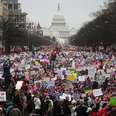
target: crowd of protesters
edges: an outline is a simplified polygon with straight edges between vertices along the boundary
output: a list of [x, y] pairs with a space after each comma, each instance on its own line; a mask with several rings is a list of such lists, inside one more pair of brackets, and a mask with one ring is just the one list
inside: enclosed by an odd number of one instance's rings
[[[3, 115], [10, 116], [115, 116], [116, 114], [115, 110], [116, 104], [116, 51], [110, 47], [106, 47], [100, 46], [98, 48], [86, 47], [77, 47], [68, 45], [62, 48], [58, 47], [53, 49], [52, 46], [42, 47], [35, 51], [29, 52], [11, 53], [9, 56], [3, 55], [0, 56], [0, 91], [6, 92], [6, 101], [0, 101], [0, 116], [5, 116]], [[94, 93], [94, 90], [100, 90], [101, 93]]]

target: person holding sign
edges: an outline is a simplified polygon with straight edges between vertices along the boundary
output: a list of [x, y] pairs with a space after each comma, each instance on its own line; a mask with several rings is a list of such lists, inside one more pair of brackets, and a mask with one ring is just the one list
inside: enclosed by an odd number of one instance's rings
[[3, 76], [5, 79], [5, 85], [6, 89], [9, 87], [11, 80], [12, 75], [11, 75], [10, 71], [11, 63], [9, 59], [8, 59], [4, 62], [3, 67]]

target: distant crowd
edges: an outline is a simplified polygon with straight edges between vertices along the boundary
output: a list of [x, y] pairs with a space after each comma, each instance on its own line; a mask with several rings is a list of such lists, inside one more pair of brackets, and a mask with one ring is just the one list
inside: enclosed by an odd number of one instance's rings
[[116, 114], [116, 52], [114, 48], [108, 47], [99, 46], [96, 48], [90, 47], [86, 47], [72, 46], [69, 45], [65, 46], [57, 46], [59, 47], [47, 46], [41, 47], [37, 49], [33, 49], [32, 52], [27, 52], [29, 51], [23, 52], [21, 49], [21, 52], [13, 53], [9, 55], [1, 55], [0, 58], [0, 116], [115, 116]]

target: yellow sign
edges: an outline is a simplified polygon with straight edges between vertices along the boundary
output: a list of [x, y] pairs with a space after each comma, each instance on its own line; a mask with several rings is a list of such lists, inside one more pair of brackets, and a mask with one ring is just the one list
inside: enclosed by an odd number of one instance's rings
[[69, 75], [68, 75], [66, 79], [70, 81], [74, 81], [77, 77], [77, 74], [73, 71], [71, 71]]

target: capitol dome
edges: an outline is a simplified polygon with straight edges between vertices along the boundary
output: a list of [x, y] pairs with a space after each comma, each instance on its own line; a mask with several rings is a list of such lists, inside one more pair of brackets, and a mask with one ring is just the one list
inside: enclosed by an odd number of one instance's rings
[[60, 8], [60, 4], [58, 4], [57, 12], [56, 13], [53, 17], [52, 22], [50, 28], [54, 28], [52, 29], [57, 28], [64, 29], [64, 28], [66, 25], [65, 19], [63, 13], [62, 13]]
[[64, 38], [66, 41], [71, 35], [70, 31], [71, 33], [71, 31], [67, 25], [66, 20], [65, 22], [65, 18], [62, 12], [61, 11], [60, 4], [58, 4], [58, 6], [57, 11], [53, 17], [50, 27], [47, 29], [49, 30], [45, 29], [44, 28], [43, 34], [46, 35], [51, 36], [49, 37], [54, 37], [61, 42], [61, 41], [64, 42]]
[[58, 25], [62, 24], [60, 25], [65, 25], [65, 23], [66, 25], [64, 16], [59, 9], [58, 11], [57, 9], [57, 13], [54, 15], [51, 25], [57, 24], [55, 25], [60, 24]]

